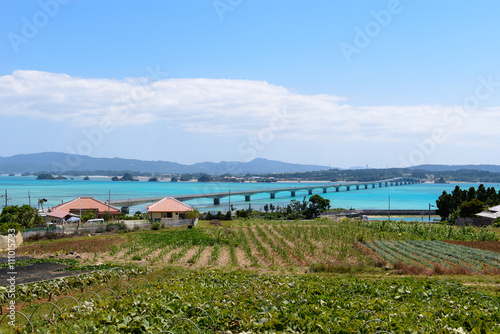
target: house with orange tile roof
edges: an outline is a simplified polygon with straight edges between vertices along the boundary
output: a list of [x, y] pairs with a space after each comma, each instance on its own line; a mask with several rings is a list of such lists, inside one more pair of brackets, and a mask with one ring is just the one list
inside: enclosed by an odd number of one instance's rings
[[177, 220], [181, 220], [186, 219], [186, 212], [193, 211], [192, 207], [174, 198], [170, 197], [166, 197], [154, 203], [147, 206], [147, 210], [150, 214], [151, 221], [160, 221]]
[[109, 219], [114, 220], [118, 220], [120, 215], [120, 210], [110, 205], [105, 202], [98, 200], [92, 197], [78, 197], [78, 198], [62, 204], [51, 209], [52, 212], [57, 211], [62, 211], [67, 212], [78, 215], [82, 215], [89, 211], [93, 212], [96, 218], [104, 218], [109, 214]]

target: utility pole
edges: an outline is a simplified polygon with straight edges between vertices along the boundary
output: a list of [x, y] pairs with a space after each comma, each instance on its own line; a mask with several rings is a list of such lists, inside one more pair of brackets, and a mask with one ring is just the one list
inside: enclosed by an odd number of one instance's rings
[[110, 191], [109, 189], [108, 198], [108, 221], [110, 218], [109, 216], [110, 212]]
[[231, 193], [229, 188], [229, 202], [228, 211], [231, 211]]
[[28, 190], [29, 205], [31, 208], [31, 202], [30, 191]]
[[8, 203], [7, 205], [8, 200], [7, 189], [5, 189], [5, 195], [1, 195], [0, 198], [3, 197], [5, 197], [5, 207], [7, 207]]
[[431, 220], [431, 207], [436, 207], [430, 203], [429, 204], [429, 213], [428, 211], [429, 219], [429, 223]]

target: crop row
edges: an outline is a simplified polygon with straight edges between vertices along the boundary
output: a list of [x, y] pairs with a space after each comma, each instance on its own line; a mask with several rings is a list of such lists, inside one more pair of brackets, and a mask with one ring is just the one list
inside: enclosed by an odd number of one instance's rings
[[[103, 270], [99, 270], [76, 276], [71, 276], [25, 284], [16, 285], [13, 293], [16, 302], [32, 301], [34, 300], [61, 295], [77, 288], [79, 289], [99, 284], [106, 284], [118, 278], [127, 278], [142, 275], [146, 272], [145, 268], [139, 267], [114, 267], [114, 268]], [[0, 286], [0, 303], [7, 304], [12, 298], [9, 297], [12, 293], [9, 286]]]
[[[220, 255], [229, 253], [230, 261], [224, 261], [224, 265], [229, 263], [234, 266], [250, 263], [251, 266], [284, 264], [288, 266], [308, 266], [318, 263], [333, 262], [370, 263], [371, 259], [353, 245], [359, 242], [368, 243], [385, 261], [393, 263], [399, 261], [431, 268], [437, 263], [445, 267], [460, 266], [479, 271], [484, 264], [490, 267], [499, 267], [495, 253], [478, 253], [474, 250], [466, 251], [466, 262], [456, 258], [456, 252], [461, 248], [437, 244], [417, 244], [421, 241], [447, 238], [463, 240], [494, 239], [489, 229], [469, 227], [458, 227], [423, 223], [354, 221], [347, 219], [336, 221], [320, 219], [312, 221], [303, 222], [297, 221], [290, 222], [262, 220], [236, 221], [233, 226], [218, 229], [210, 228], [200, 228], [184, 230], [167, 230], [139, 233], [115, 252], [123, 260], [147, 258], [152, 264], [166, 262], [173, 264], [196, 264], [203, 253], [210, 259], [204, 264], [217, 265]], [[244, 254], [245, 259], [237, 259], [237, 253]], [[377, 239], [380, 245], [373, 244]], [[392, 242], [384, 244], [383, 240]], [[406, 237], [408, 242], [402, 240]]]
[[401, 241], [392, 242], [386, 241], [375, 241], [364, 243], [388, 262], [393, 263], [400, 261], [412, 265], [421, 265], [431, 268], [436, 264], [449, 268], [453, 266], [462, 267], [474, 271], [479, 271], [489, 268], [500, 268], [500, 257], [497, 253], [461, 246], [451, 244], [440, 241], [432, 241], [410, 240], [405, 242]]

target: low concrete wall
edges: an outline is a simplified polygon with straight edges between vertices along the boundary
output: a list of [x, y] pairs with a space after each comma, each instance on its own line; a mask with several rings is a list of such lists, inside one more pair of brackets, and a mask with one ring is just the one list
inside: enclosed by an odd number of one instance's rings
[[492, 225], [493, 221], [489, 219], [479, 218], [473, 217], [475, 218], [457, 218], [454, 225], [459, 226], [471, 225], [474, 226], [487, 226]]
[[162, 219], [161, 222], [165, 224], [165, 227], [179, 227], [191, 225], [196, 226], [198, 219], [195, 219], [194, 223], [189, 219], [174, 220], [172, 219]]

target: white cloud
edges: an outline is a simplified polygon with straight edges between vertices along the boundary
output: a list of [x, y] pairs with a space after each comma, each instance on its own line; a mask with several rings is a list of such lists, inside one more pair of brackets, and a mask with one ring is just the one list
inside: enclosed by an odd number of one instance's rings
[[286, 111], [286, 127], [278, 135], [285, 138], [298, 138], [315, 141], [322, 140], [361, 141], [379, 142], [410, 141], [429, 136], [433, 128], [442, 128], [457, 141], [466, 136], [474, 136], [484, 138], [496, 138], [500, 108], [472, 111], [467, 119], [458, 117], [462, 122], [456, 127], [457, 118], [453, 121], [445, 118], [445, 113], [454, 106], [369, 106], [355, 107], [346, 103], [345, 99], [332, 95], [301, 95], [282, 87], [259, 81], [216, 79], [167, 79], [151, 82], [144, 78], [118, 80], [77, 78], [64, 74], [20, 70], [0, 78], [0, 116], [20, 116], [66, 123], [75, 126], [96, 126], [104, 119], [111, 120], [115, 126], [164, 122], [168, 126], [175, 126], [186, 131], [206, 133], [219, 136], [252, 135], [268, 127], [280, 112]]

